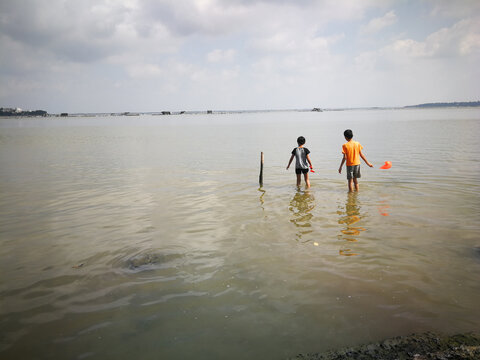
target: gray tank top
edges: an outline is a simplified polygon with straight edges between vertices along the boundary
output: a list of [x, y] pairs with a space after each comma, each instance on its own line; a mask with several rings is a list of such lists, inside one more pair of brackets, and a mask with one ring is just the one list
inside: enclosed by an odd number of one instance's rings
[[295, 157], [296, 161], [296, 169], [308, 169], [309, 167], [306, 157], [310, 152], [307, 148], [303, 147], [298, 147], [293, 149], [292, 153]]

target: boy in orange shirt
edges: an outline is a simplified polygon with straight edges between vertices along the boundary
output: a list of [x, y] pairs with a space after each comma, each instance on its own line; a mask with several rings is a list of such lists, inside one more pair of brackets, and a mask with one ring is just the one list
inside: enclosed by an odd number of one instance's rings
[[344, 131], [345, 138], [348, 142], [342, 145], [342, 149], [343, 157], [340, 165], [339, 172], [340, 174], [345, 161], [346, 163], [347, 171], [348, 187], [350, 192], [354, 191], [353, 190], [353, 185], [355, 186], [355, 190], [358, 191], [359, 187], [357, 179], [361, 177], [360, 170], [360, 156], [370, 168], [374, 166], [368, 161], [362, 153], [363, 148], [361, 144], [357, 142], [352, 140], [353, 136], [352, 130], [348, 129]]

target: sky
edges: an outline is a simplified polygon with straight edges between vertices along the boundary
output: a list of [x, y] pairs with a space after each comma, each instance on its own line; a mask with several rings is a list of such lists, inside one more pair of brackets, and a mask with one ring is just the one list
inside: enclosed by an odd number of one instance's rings
[[0, 0], [0, 107], [17, 107], [27, 110], [45, 110], [50, 113], [71, 112], [122, 112], [289, 109], [402, 106], [431, 102], [480, 101], [480, 0], [165, 0]]

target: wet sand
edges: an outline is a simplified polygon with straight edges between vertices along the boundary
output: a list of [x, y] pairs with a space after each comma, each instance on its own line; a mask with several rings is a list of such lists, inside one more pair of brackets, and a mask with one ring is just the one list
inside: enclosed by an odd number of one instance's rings
[[480, 359], [480, 334], [473, 333], [461, 334], [449, 336], [432, 333], [426, 333], [424, 334], [416, 334], [388, 339], [377, 343], [367, 344], [335, 351], [329, 351], [324, 353], [304, 354], [300, 354], [289, 360], [342, 360], [347, 359], [370, 360], [378, 359], [389, 360], [436, 360], [455, 359], [476, 360]]

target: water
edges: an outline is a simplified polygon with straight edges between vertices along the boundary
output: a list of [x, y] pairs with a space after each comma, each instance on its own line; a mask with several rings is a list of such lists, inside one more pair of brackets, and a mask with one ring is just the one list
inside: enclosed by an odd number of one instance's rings
[[[480, 329], [480, 172], [479, 151], [480, 115], [477, 109], [293, 112], [203, 115], [26, 119], [0, 119], [0, 357], [7, 359], [120, 359], [253, 358], [275, 359], [429, 330], [453, 333]], [[352, 128], [373, 168], [363, 165], [359, 194], [348, 194], [345, 175], [338, 174], [344, 129]], [[294, 172], [284, 170], [298, 135], [305, 135], [316, 173], [311, 175], [312, 189], [296, 189]], [[265, 152], [264, 187], [258, 187], [260, 151]], [[394, 164], [390, 170], [377, 169], [388, 159]]]

